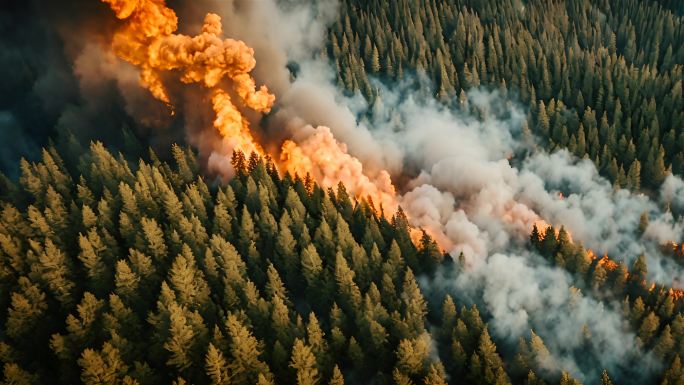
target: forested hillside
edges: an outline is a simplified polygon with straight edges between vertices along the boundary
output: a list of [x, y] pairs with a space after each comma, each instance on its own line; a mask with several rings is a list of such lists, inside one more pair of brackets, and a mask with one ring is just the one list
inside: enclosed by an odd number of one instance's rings
[[[427, 299], [418, 286], [416, 276], [430, 277], [437, 267], [459, 271], [425, 232], [412, 243], [412, 231], [401, 212], [391, 219], [384, 218], [370, 202], [353, 203], [343, 187], [325, 191], [307, 178], [280, 177], [269, 160], [237, 154], [232, 161], [239, 173], [227, 186], [207, 185], [200, 176], [193, 153], [174, 146], [175, 166], [160, 162], [152, 153], [150, 162], [131, 163], [95, 142], [76, 164], [65, 163], [53, 146], [44, 152], [41, 163], [24, 162], [19, 186], [5, 180], [0, 227], [0, 305], [3, 309], [0, 352], [6, 384], [78, 383], [95, 384], [115, 383], [138, 384], [170, 383], [221, 384], [317, 383], [436, 384], [455, 383], [498, 384], [515, 383], [544, 384], [535, 373], [548, 351], [536, 333], [502, 356], [487, 332], [486, 317], [476, 307], [455, 303], [450, 295]], [[664, 384], [678, 383], [682, 377], [680, 355], [684, 353], [684, 326], [680, 293], [646, 284], [643, 258], [628, 272], [627, 267], [588, 254], [581, 246], [573, 245], [563, 229], [556, 233], [552, 228], [541, 234], [535, 229], [531, 243], [553, 263], [575, 274], [578, 285], [606, 299], [624, 300], [623, 310], [643, 347], [672, 366], [661, 374]], [[551, 383], [576, 384], [567, 374], [544, 375]], [[588, 353], [583, 350], [572, 353], [580, 357]], [[602, 383], [610, 383], [606, 372]]]
[[[154, 160], [133, 165], [95, 143], [74, 168], [67, 166], [53, 147], [43, 152], [42, 163], [22, 163], [21, 186], [6, 186], [0, 225], [0, 305], [3, 309], [0, 348], [5, 384], [77, 383], [104, 384], [209, 383], [213, 384], [326, 383], [445, 383], [447, 374], [480, 383], [509, 383], [509, 377], [476, 307], [458, 309], [450, 297], [443, 298], [443, 313], [434, 315], [446, 330], [432, 337], [428, 331], [428, 304], [416, 282], [416, 274], [429, 274], [444, 258], [427, 234], [414, 246], [406, 220], [401, 213], [388, 221], [369, 203], [353, 204], [342, 185], [335, 191], [324, 191], [308, 179], [280, 177], [268, 160], [235, 156], [233, 161], [239, 175], [226, 187], [208, 186], [198, 175], [193, 153], [174, 146], [175, 166]], [[435, 341], [446, 356], [446, 367], [434, 353]]]
[[530, 126], [548, 149], [567, 148], [579, 157], [590, 157], [605, 176], [618, 186], [636, 190], [657, 188], [669, 172], [684, 175], [684, 100], [682, 93], [684, 74], [684, 11], [681, 1], [610, 0], [534, 1], [506, 0], [487, 1], [473, 0], [368, 1], [344, 0], [338, 19], [329, 32], [329, 55], [336, 65], [339, 85], [350, 91], [360, 91], [371, 103], [380, 96], [371, 79], [377, 78], [388, 83], [404, 78], [407, 73], [424, 72], [435, 84], [437, 97], [447, 102], [465, 100], [464, 90], [480, 86], [497, 89], [519, 98], [529, 108]]

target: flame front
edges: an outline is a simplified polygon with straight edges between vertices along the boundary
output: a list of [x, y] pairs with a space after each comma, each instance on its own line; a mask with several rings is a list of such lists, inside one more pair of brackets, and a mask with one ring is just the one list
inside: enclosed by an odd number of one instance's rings
[[340, 182], [344, 184], [348, 192], [358, 199], [369, 199], [376, 205], [380, 205], [385, 215], [392, 215], [398, 210], [398, 201], [395, 189], [391, 181], [389, 173], [383, 170], [378, 173], [377, 177], [372, 178], [365, 174], [362, 163], [356, 158], [348, 154], [346, 146], [335, 139], [328, 127], [321, 126], [316, 129], [314, 133], [298, 145], [290, 140], [285, 141], [282, 147], [281, 159], [284, 169], [288, 172], [301, 175], [309, 174], [324, 187], [335, 187]]
[[209, 90], [216, 118], [213, 124], [222, 137], [226, 139], [232, 149], [247, 153], [256, 152], [263, 156], [263, 151], [251, 134], [248, 123], [231, 98], [231, 92], [238, 97], [241, 104], [256, 111], [265, 113], [271, 110], [275, 98], [264, 85], [258, 89], [250, 73], [256, 65], [253, 49], [240, 40], [221, 39], [222, 27], [220, 16], [212, 13], [207, 14], [200, 34], [194, 37], [174, 33], [178, 27], [178, 20], [174, 11], [166, 6], [164, 0], [101, 0], [109, 5], [119, 19], [125, 21], [113, 36], [112, 47], [116, 55], [140, 68], [141, 74], [141, 85], [150, 91], [155, 98], [171, 106], [171, 99], [164, 83], [165, 74], [177, 75], [182, 83], [198, 83]]

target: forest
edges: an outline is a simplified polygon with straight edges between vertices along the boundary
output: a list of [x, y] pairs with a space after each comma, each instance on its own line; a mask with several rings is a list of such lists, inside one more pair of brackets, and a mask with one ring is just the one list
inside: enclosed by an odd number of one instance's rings
[[[68, 167], [53, 146], [44, 151], [41, 163], [23, 162], [19, 187], [6, 183], [1, 225], [2, 269], [3, 342], [4, 382], [10, 384], [47, 383], [161, 383], [262, 384], [291, 382], [299, 384], [361, 382], [370, 375], [377, 382], [444, 384], [447, 377], [467, 379], [468, 383], [503, 384], [517, 379], [532, 384], [544, 383], [534, 373], [534, 357], [545, 354], [544, 342], [534, 334], [529, 342], [522, 340], [513, 365], [507, 371], [476, 306], [459, 308], [447, 294], [431, 312], [414, 275], [431, 273], [445, 258], [425, 232], [415, 247], [406, 220], [401, 213], [389, 219], [379, 214], [371, 202], [352, 203], [343, 186], [325, 191], [309, 179], [280, 177], [269, 160], [235, 154], [233, 161], [239, 175], [226, 186], [209, 188], [199, 175], [194, 153], [175, 146], [173, 166], [151, 157], [150, 163], [141, 160], [136, 167], [107, 151], [101, 143], [93, 143], [77, 166]], [[678, 356], [684, 331], [684, 322], [671, 293], [661, 290], [653, 294], [642, 286], [643, 266], [636, 265], [627, 282], [625, 267], [609, 269], [582, 259], [562, 231], [557, 235], [531, 238], [545, 255], [556, 253], [556, 258], [595, 285], [611, 285], [618, 295], [637, 292], [636, 301], [624, 300], [645, 342], [660, 354], [675, 358], [666, 378], [682, 375]], [[426, 324], [438, 323], [440, 332], [431, 336]], [[429, 353], [436, 342], [441, 360]], [[566, 373], [559, 383], [576, 383]], [[661, 322], [666, 327], [657, 337]]]
[[[423, 233], [417, 248], [411, 240], [408, 225], [401, 213], [386, 219], [368, 201], [353, 205], [343, 186], [325, 191], [309, 179], [280, 177], [269, 160], [237, 153], [233, 160], [239, 175], [226, 186], [209, 188], [199, 175], [194, 153], [175, 146], [173, 167], [151, 155], [151, 164], [141, 160], [136, 167], [107, 151], [101, 143], [94, 143], [81, 159], [76, 180], [54, 147], [45, 151], [41, 163], [22, 163], [20, 186], [10, 190], [2, 209], [2, 307], [9, 309], [3, 316], [2, 351], [5, 383], [106, 383], [145, 384], [164, 383], [261, 384], [295, 382], [301, 384], [358, 382], [370, 375], [381, 381], [445, 383], [445, 366], [430, 355], [430, 335], [427, 329], [428, 306], [414, 275], [428, 272], [444, 260], [432, 238]], [[454, 372], [501, 383], [509, 381], [500, 358], [476, 307], [458, 309], [451, 298], [445, 297], [442, 311], [434, 315], [460, 334], [445, 333], [440, 339], [445, 348], [455, 347]]]
[[[500, 337], [493, 322], [499, 315], [485, 301], [437, 282], [456, 282], [470, 273], [466, 255], [444, 250], [431, 232], [411, 224], [411, 214], [400, 208], [391, 215], [369, 197], [355, 197], [341, 181], [331, 188], [312, 176], [284, 172], [270, 155], [233, 151], [229, 181], [207, 170], [206, 154], [189, 143], [171, 144], [160, 153], [126, 126], [117, 145], [64, 133], [47, 141], [39, 155], [21, 158], [18, 177], [0, 176], [0, 384], [127, 384], [297, 385], [390, 384], [560, 385], [653, 383], [663, 385], [684, 384], [684, 293], [679, 282], [654, 281], [645, 251], [629, 264], [618, 255], [596, 254], [559, 223], [533, 227], [522, 243], [535, 262], [569, 280], [570, 311], [580, 312], [584, 298], [621, 320], [617, 336], [632, 336], [634, 344], [618, 364], [602, 366], [597, 358], [610, 353], [599, 333], [614, 335], [582, 324], [578, 342], [528, 329], [516, 342]], [[525, 107], [524, 131], [534, 136], [539, 151], [567, 151], [594, 164], [615, 190], [655, 199], [668, 177], [684, 177], [684, 3], [676, 0], [495, 0], [340, 0], [334, 20], [326, 28], [320, 58], [333, 68], [337, 88], [349, 98], [361, 95], [370, 108], [383, 103], [385, 87], [408, 82], [431, 85], [431, 96], [449, 110], [464, 111], [471, 90], [486, 90]], [[684, 267], [684, 238], [661, 244], [658, 254]], [[641, 214], [635, 239], [642, 239], [649, 228], [649, 214]], [[665, 207], [666, 217], [681, 223], [682, 213]], [[550, 312], [545, 322], [553, 323], [558, 315]]]
[[[343, 185], [325, 191], [308, 178], [279, 176], [271, 160], [237, 153], [232, 160], [239, 174], [226, 186], [208, 186], [198, 173], [199, 167], [192, 150], [173, 146], [174, 164], [162, 162], [153, 154], [135, 165], [96, 142], [86, 151], [73, 141], [71, 151], [83, 153], [78, 164], [66, 164], [54, 146], [45, 150], [39, 163], [22, 162], [22, 176], [17, 186], [5, 179], [0, 231], [3, 322], [1, 349], [5, 384], [69, 383], [180, 384], [366, 383], [427, 384], [466, 383], [489, 384], [579, 384], [566, 372], [545, 380], [535, 374], [548, 351], [538, 334], [520, 340], [516, 350], [503, 357], [487, 331], [486, 320], [475, 305], [458, 304], [450, 295], [427, 299], [417, 282], [416, 275], [431, 276], [437, 268], [462, 263], [446, 257], [425, 231], [415, 243], [403, 212], [387, 219], [368, 201], [353, 203]], [[678, 384], [683, 377], [680, 355], [684, 354], [684, 319], [680, 292], [647, 284], [644, 257], [628, 268], [605, 257], [595, 258], [571, 241], [564, 229], [541, 232], [535, 226], [529, 243], [553, 263], [571, 272], [581, 286], [620, 301], [641, 346], [670, 364], [662, 373], [662, 384]], [[602, 384], [613, 383], [604, 370]]]

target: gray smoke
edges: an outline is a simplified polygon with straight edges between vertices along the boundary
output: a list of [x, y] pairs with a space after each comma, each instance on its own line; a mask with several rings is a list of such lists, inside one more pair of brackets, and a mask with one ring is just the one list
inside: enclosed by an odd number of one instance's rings
[[[403, 152], [406, 163], [415, 162], [421, 165], [421, 174], [408, 184], [409, 189], [403, 196], [402, 205], [414, 223], [431, 229], [454, 258], [462, 252], [466, 255], [466, 269], [456, 275], [442, 272], [445, 276], [421, 283], [427, 291], [443, 292], [446, 288], [452, 295], [483, 306], [491, 316], [490, 324], [494, 335], [512, 344], [533, 329], [545, 342], [551, 355], [538, 365], [551, 374], [564, 370], [583, 381], [596, 382], [605, 367], [617, 381], [646, 381], [659, 364], [636, 345], [634, 336], [618, 304], [600, 302], [574, 288], [570, 276], [563, 270], [549, 266], [538, 256], [526, 251], [526, 241], [537, 214], [554, 225], [564, 224], [575, 240], [629, 263], [641, 252], [649, 253], [650, 278], [671, 285], [682, 273], [681, 267], [659, 253], [658, 244], [664, 241], [681, 239], [681, 223], [673, 220], [672, 215], [644, 196], [623, 190], [615, 192], [610, 183], [600, 176], [591, 162], [574, 159], [565, 151], [549, 154], [537, 150], [527, 157], [523, 155], [532, 150], [523, 131], [524, 114], [496, 93], [474, 91], [469, 94], [467, 109], [474, 110], [479, 119], [468, 113], [450, 110], [431, 101], [409, 97], [391, 105], [382, 94], [389, 111], [375, 115], [374, 127], [383, 131], [378, 136], [386, 139], [393, 135]], [[650, 213], [651, 221], [642, 238], [636, 237], [640, 214], [644, 212]], [[630, 370], [630, 363], [638, 362], [639, 372]], [[510, 160], [523, 156], [521, 163]], [[581, 361], [581, 357], [591, 357], [590, 361]]]
[[672, 210], [677, 210], [680, 214], [684, 212], [684, 181], [679, 177], [673, 175], [669, 175], [664, 182], [660, 190], [660, 199], [671, 207]]

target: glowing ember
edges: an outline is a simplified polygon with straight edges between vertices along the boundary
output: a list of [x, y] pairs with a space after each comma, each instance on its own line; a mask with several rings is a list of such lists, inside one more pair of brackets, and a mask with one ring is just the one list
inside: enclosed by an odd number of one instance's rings
[[607, 270], [611, 271], [615, 270], [619, 268], [619, 265], [614, 261], [607, 256], [609, 255], [605, 255], [598, 261], [598, 265], [602, 266]]

